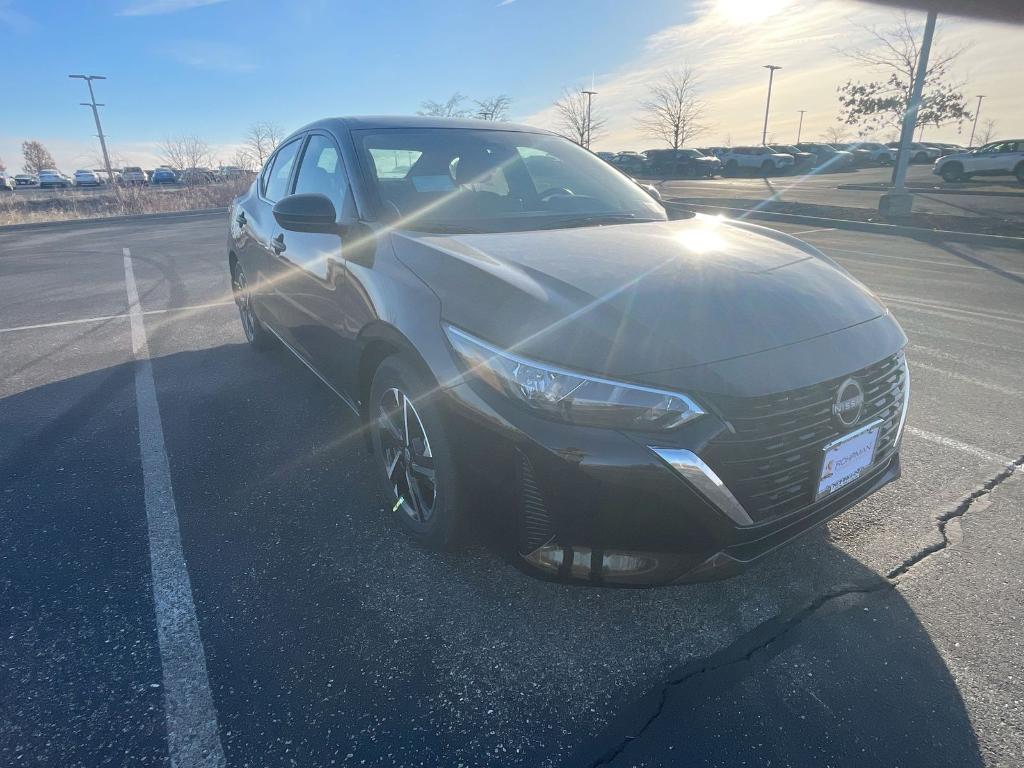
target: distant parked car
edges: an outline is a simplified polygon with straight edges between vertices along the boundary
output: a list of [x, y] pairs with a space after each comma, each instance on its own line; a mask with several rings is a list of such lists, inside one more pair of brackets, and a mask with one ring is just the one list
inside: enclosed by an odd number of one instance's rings
[[122, 180], [125, 185], [144, 185], [148, 182], [146, 174], [141, 167], [135, 166], [123, 167], [122, 173]]
[[693, 177], [711, 177], [721, 172], [722, 164], [718, 158], [706, 156], [696, 149], [655, 149], [645, 151], [645, 171], [655, 176], [668, 177], [688, 176]]
[[607, 162], [611, 162], [615, 157], [615, 153], [606, 151], [599, 151], [595, 153], [597, 157]]
[[38, 179], [35, 175], [29, 174], [20, 174], [13, 177], [17, 186], [33, 186], [38, 184]]
[[173, 184], [178, 182], [178, 176], [175, 171], [169, 168], [158, 168], [153, 171], [150, 179], [150, 183], [155, 185], [162, 184]]
[[217, 176], [219, 180], [226, 180], [240, 178], [245, 178], [250, 172], [238, 166], [221, 166], [218, 170]]
[[39, 171], [38, 180], [40, 188], [70, 188], [74, 183], [72, 179], [56, 169], [44, 169]]
[[191, 185], [212, 183], [215, 179], [215, 176], [213, 172], [205, 168], [190, 168], [185, 170], [180, 174], [179, 178], [180, 182]]
[[[917, 142], [913, 142], [909, 144], [910, 154], [909, 163], [928, 163], [938, 159], [941, 155], [941, 148], [929, 146]], [[898, 141], [888, 142], [887, 146], [894, 149], [898, 149], [899, 145]]]
[[640, 153], [633, 151], [624, 151], [616, 154], [612, 161], [613, 164], [621, 170], [629, 174], [638, 174], [642, 172], [644, 168], [645, 159]]
[[953, 144], [937, 142], [920, 142], [925, 146], [938, 149], [940, 153], [940, 157], [960, 152], [965, 151], [965, 148]]
[[781, 154], [788, 154], [794, 157], [796, 170], [804, 170], [813, 167], [816, 163], [816, 156], [812, 153], [803, 151], [792, 145], [773, 144], [767, 146], [774, 151]]
[[88, 187], [86, 186], [96, 187], [100, 186], [103, 182], [97, 173], [89, 169], [79, 169], [74, 172], [73, 177], [74, 183], [76, 187]]
[[796, 145], [800, 150], [816, 154], [816, 167], [832, 170], [848, 169], [854, 166], [855, 160], [853, 153], [843, 150], [839, 150], [828, 143], [802, 142]]
[[890, 165], [895, 162], [896, 151], [879, 142], [854, 142], [843, 145], [845, 149], [857, 153], [865, 153], [860, 156], [865, 157], [867, 164], [882, 165]]
[[723, 165], [724, 174], [736, 174], [740, 169], [757, 170], [764, 174], [776, 173], [791, 170], [795, 165], [795, 158], [789, 154], [775, 152], [772, 148], [765, 146], [742, 146], [724, 149], [718, 156]]
[[16, 186], [16, 183], [13, 177], [4, 172], [0, 172], [0, 190], [9, 191], [13, 192]]
[[932, 172], [948, 182], [963, 181], [977, 175], [986, 176], [1015, 175], [1019, 182], [1024, 183], [1024, 140], [1004, 140], [990, 143], [973, 150], [949, 155], [941, 158], [934, 164]]

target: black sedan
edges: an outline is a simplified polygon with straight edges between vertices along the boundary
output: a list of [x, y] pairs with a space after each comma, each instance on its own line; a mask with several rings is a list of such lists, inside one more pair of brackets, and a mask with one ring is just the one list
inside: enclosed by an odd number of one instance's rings
[[279, 146], [247, 193], [232, 202], [227, 261], [245, 335], [256, 349], [281, 342], [357, 414], [375, 455], [387, 508], [403, 529], [427, 546], [451, 547], [459, 541], [471, 516], [484, 515], [523, 565], [547, 576], [598, 583], [652, 584], [722, 577], [833, 516], [900, 476], [899, 447], [909, 393], [903, 331], [870, 291], [822, 254], [798, 239], [753, 225], [698, 216], [670, 222], [663, 207], [628, 177], [562, 137], [525, 126], [428, 118], [327, 119], [298, 130]]
[[644, 172], [655, 177], [670, 178], [686, 177], [709, 178], [722, 173], [722, 162], [715, 157], [709, 157], [694, 149], [655, 149], [644, 152], [645, 159]]

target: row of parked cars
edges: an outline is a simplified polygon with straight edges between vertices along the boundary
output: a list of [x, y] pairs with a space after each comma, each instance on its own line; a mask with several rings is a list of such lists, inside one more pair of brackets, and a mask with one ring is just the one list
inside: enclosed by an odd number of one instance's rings
[[[114, 183], [121, 185], [202, 184], [244, 177], [248, 173], [237, 166], [223, 166], [217, 169], [191, 168], [180, 171], [164, 166], [148, 171], [135, 165], [112, 171]], [[11, 176], [0, 171], [0, 190], [13, 190], [17, 187], [59, 188], [82, 187], [99, 187], [108, 184], [106, 172], [89, 169], [79, 169], [69, 176], [57, 169], [41, 169], [38, 174], [20, 174]]]
[[[745, 170], [770, 174], [812, 170], [842, 170], [875, 165], [890, 165], [895, 162], [898, 142], [888, 143], [861, 141], [848, 143], [801, 142], [795, 145], [773, 144], [754, 146], [724, 146], [678, 149], [655, 149], [642, 152], [597, 152], [599, 156], [627, 173], [634, 175], [643, 174], [658, 177], [709, 177], [721, 174], [732, 175]], [[914, 142], [910, 146], [911, 153], [910, 161], [914, 163], [932, 163], [942, 156], [965, 151], [963, 147], [951, 144]]]

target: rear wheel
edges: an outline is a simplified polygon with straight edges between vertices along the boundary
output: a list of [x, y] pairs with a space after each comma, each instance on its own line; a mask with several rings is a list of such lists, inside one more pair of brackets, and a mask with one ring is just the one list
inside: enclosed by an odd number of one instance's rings
[[232, 287], [234, 299], [239, 311], [241, 323], [247, 340], [252, 347], [258, 350], [265, 350], [272, 346], [272, 339], [270, 333], [265, 329], [255, 313], [252, 298], [252, 292], [243, 269], [240, 263], [234, 262], [232, 266]]
[[736, 160], [731, 159], [725, 164], [724, 171], [725, 175], [734, 176], [737, 174], [738, 168], [738, 164]]
[[765, 160], [761, 165], [761, 169], [762, 175], [767, 176], [773, 174], [776, 170], [775, 163], [769, 160]]
[[370, 390], [369, 414], [374, 453], [393, 518], [420, 543], [436, 549], [449, 549], [459, 542], [463, 529], [462, 498], [462, 475], [453, 457], [439, 402], [441, 396], [429, 376], [403, 355], [393, 355], [382, 362], [375, 372]]
[[942, 167], [941, 174], [940, 174], [944, 181], [951, 183], [961, 181], [964, 179], [963, 165], [959, 163], [949, 163]]
[[1015, 167], [1014, 174], [1017, 179], [1020, 183], [1024, 184], [1024, 162], [1021, 162]]
[[916, 163], [924, 163], [928, 161], [928, 157], [926, 153], [920, 152], [913, 156], [913, 161]]

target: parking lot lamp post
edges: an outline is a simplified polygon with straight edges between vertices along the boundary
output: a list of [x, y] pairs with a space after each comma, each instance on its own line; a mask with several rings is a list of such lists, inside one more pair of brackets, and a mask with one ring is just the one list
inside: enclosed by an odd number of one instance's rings
[[800, 118], [799, 117], [798, 132], [796, 142], [798, 145], [801, 137], [802, 129], [802, 124], [806, 110], [799, 110]]
[[773, 65], [764, 65], [764, 68], [769, 69], [770, 73], [767, 99], [762, 137], [762, 145], [766, 144], [767, 129], [771, 95], [774, 71], [781, 69], [781, 66]]
[[924, 81], [927, 70], [929, 56], [938, 13], [932, 9], [928, 14], [917, 64], [917, 71], [913, 82], [911, 94], [903, 120], [898, 153], [893, 173], [890, 192], [880, 197], [879, 212], [884, 216], [904, 216], [910, 214], [912, 207], [912, 196], [905, 191], [905, 178], [909, 160], [910, 148], [919, 112]]
[[973, 148], [973, 141], [980, 112], [982, 99], [985, 98], [985, 95], [977, 95], [978, 100], [976, 110], [969, 142], [969, 148]]
[[90, 96], [90, 102], [82, 102], [81, 105], [86, 106], [90, 106], [92, 110], [98, 136], [101, 146], [105, 167], [109, 182], [113, 184], [113, 176], [104, 135], [102, 129], [97, 107], [105, 106], [96, 102], [91, 82], [94, 80], [102, 80], [107, 78], [103, 76], [74, 74], [70, 74], [68, 78], [77, 79], [82, 79], [86, 81]]
[[589, 149], [591, 142], [591, 110], [592, 98], [597, 92], [593, 90], [584, 90], [583, 92], [587, 97], [585, 136], [585, 148]]

